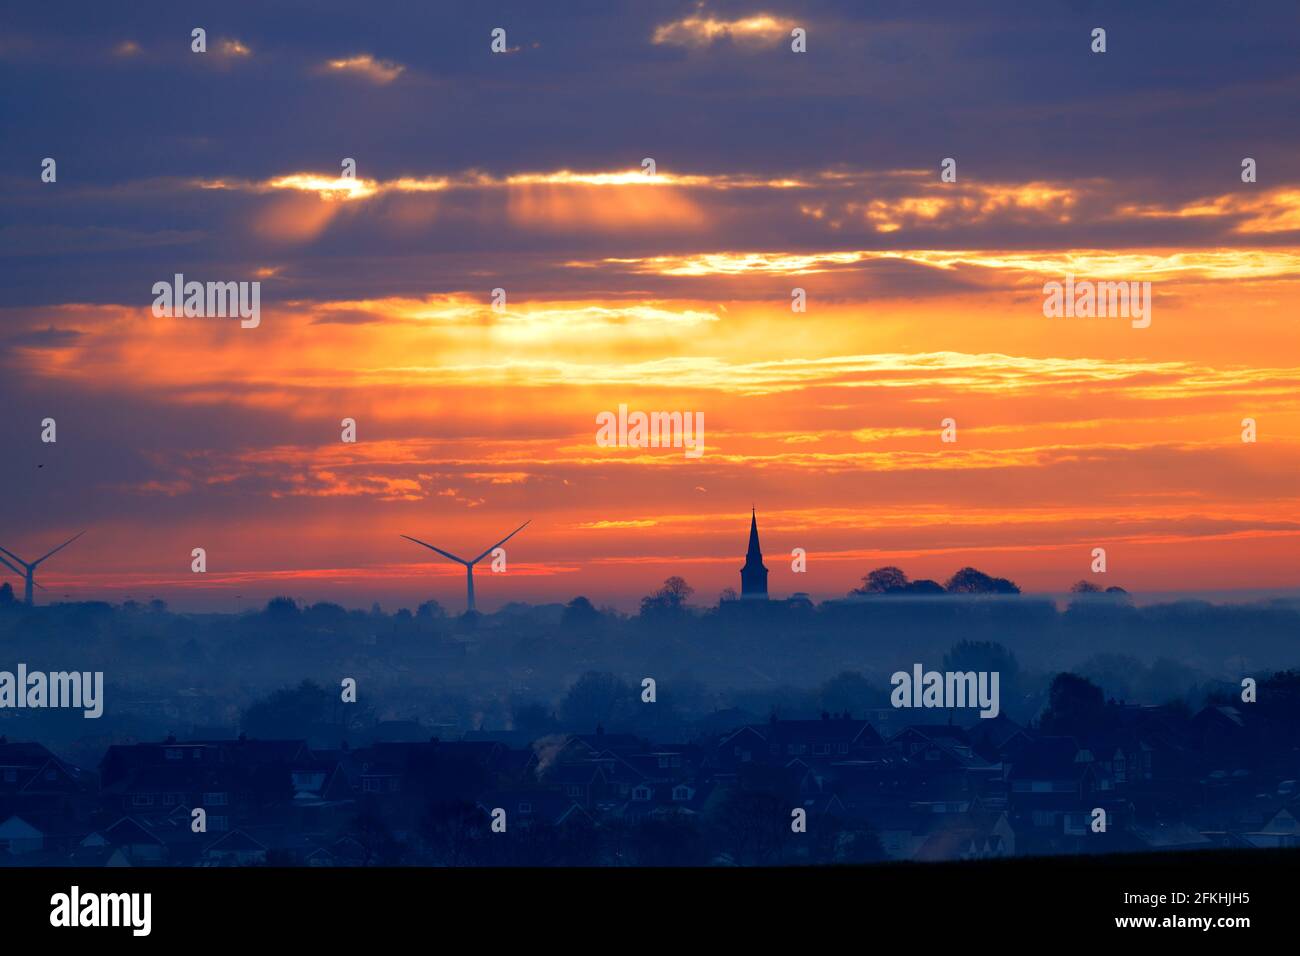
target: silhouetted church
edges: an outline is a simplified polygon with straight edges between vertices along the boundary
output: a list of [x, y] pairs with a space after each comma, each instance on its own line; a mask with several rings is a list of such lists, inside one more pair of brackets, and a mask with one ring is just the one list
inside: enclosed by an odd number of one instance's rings
[[741, 577], [741, 599], [749, 599], [768, 600], [767, 576], [769, 571], [763, 564], [756, 522], [756, 511], [751, 512], [751, 527], [745, 565], [740, 571]]

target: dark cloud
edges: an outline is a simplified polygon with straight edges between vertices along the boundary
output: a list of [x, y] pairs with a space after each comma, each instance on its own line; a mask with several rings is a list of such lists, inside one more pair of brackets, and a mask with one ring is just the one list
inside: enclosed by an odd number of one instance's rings
[[34, 348], [38, 349], [55, 348], [73, 344], [83, 336], [78, 330], [61, 329], [51, 326], [41, 330], [36, 330], [0, 337], [0, 350], [7, 348]]

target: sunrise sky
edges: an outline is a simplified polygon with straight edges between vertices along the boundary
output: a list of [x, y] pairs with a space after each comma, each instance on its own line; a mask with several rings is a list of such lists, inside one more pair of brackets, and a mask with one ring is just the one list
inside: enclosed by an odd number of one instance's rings
[[[1248, 4], [1226, 20], [1218, 3], [1040, 3], [1001, 19], [970, 3], [752, 3], [428, 4], [77, 4], [9, 6], [0, 18], [0, 263], [0, 544], [31, 560], [84, 527], [90, 533], [43, 568], [38, 599], [161, 597], [180, 608], [238, 609], [276, 594], [391, 609], [434, 597], [455, 612], [464, 608], [463, 570], [399, 538], [403, 532], [471, 557], [531, 517], [508, 548], [509, 573], [476, 575], [480, 606], [587, 597], [625, 608], [677, 572], [709, 603], [739, 582], [751, 505], [757, 506], [772, 593], [837, 597], [882, 563], [941, 580], [968, 563], [1037, 592], [1060, 592], [1088, 573], [1092, 548], [1107, 548], [1111, 583], [1142, 594], [1295, 588], [1300, 582], [1300, 134], [1300, 22], [1295, 4]], [[1044, 319], [1042, 286], [1075, 278], [1152, 282], [1152, 326], [1135, 330], [1126, 319]], [[261, 281], [261, 327], [218, 318], [154, 318], [152, 287], [180, 272], [190, 281]], [[617, 408], [705, 413], [706, 452], [597, 447], [595, 416]], [[193, 547], [208, 550], [208, 574], [189, 572]], [[1090, 31], [1107, 28], [1107, 53], [1090, 53]], [[808, 551], [808, 574], [790, 573], [794, 547]], [[357, 419], [358, 443], [340, 442], [342, 418]], [[509, 53], [490, 52], [492, 28], [506, 29]], [[193, 27], [206, 28], [208, 53], [190, 52]], [[790, 52], [792, 28], [807, 30], [807, 54]], [[939, 181], [944, 157], [957, 159], [957, 183]], [[57, 182], [40, 182], [42, 158], [57, 159]], [[57, 444], [39, 440], [44, 417], [57, 420]], [[807, 290], [807, 313], [791, 313], [792, 288]], [[1242, 158], [1257, 160], [1258, 182], [1241, 182]], [[940, 442], [942, 419], [956, 419], [958, 442]], [[1245, 417], [1257, 420], [1258, 442], [1240, 440]], [[344, 157], [356, 159], [356, 180], [338, 179]]]

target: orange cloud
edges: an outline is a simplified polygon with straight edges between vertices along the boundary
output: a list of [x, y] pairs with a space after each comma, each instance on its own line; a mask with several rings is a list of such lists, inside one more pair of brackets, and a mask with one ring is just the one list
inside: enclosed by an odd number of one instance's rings
[[328, 60], [323, 64], [322, 69], [329, 72], [358, 76], [378, 85], [387, 85], [396, 80], [407, 68], [403, 65], [387, 59], [377, 59], [370, 54], [358, 54], [350, 57]]
[[761, 47], [774, 45], [790, 33], [794, 22], [764, 13], [759, 13], [746, 17], [728, 20], [702, 15], [692, 15], [657, 26], [652, 35], [652, 43], [659, 45], [671, 45], [692, 48], [706, 47], [725, 39], [743, 46]]
[[[1042, 276], [1058, 276], [1069, 273], [1094, 279], [1151, 279], [1227, 280], [1285, 278], [1300, 276], [1300, 248], [1271, 249], [1155, 250], [1114, 251], [1090, 249], [1051, 251], [935, 250], [918, 249], [805, 252], [719, 252], [677, 256], [607, 258], [599, 262], [629, 267], [634, 272], [674, 276], [742, 275], [761, 273], [788, 275], [815, 274], [882, 260], [902, 260], [945, 270], [972, 267], [1008, 275], [1017, 281], [1040, 282]], [[568, 263], [578, 267], [597, 264], [586, 260]]]
[[252, 56], [252, 50], [240, 40], [233, 38], [223, 38], [218, 44], [216, 52], [221, 56], [233, 58], [245, 58]]
[[1117, 211], [1118, 216], [1150, 219], [1235, 218], [1241, 220], [1232, 227], [1234, 232], [1247, 235], [1294, 231], [1300, 231], [1300, 190], [1285, 187], [1253, 193], [1253, 187], [1247, 187], [1251, 192], [1229, 194], [1201, 199], [1179, 205], [1129, 204], [1121, 206]]
[[1019, 185], [962, 185], [935, 183], [923, 195], [871, 200], [865, 203], [849, 202], [843, 206], [844, 215], [864, 217], [878, 232], [895, 232], [902, 228], [920, 225], [949, 227], [975, 224], [1024, 214], [1034, 219], [1068, 222], [1079, 197], [1078, 189], [1043, 183]]

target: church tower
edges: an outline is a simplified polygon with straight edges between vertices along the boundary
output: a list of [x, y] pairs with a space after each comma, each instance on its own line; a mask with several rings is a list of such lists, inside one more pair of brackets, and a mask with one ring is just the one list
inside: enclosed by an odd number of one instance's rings
[[749, 541], [745, 565], [740, 571], [741, 577], [741, 599], [749, 599], [768, 600], [767, 576], [769, 571], [763, 564], [756, 522], [756, 512], [752, 511]]

